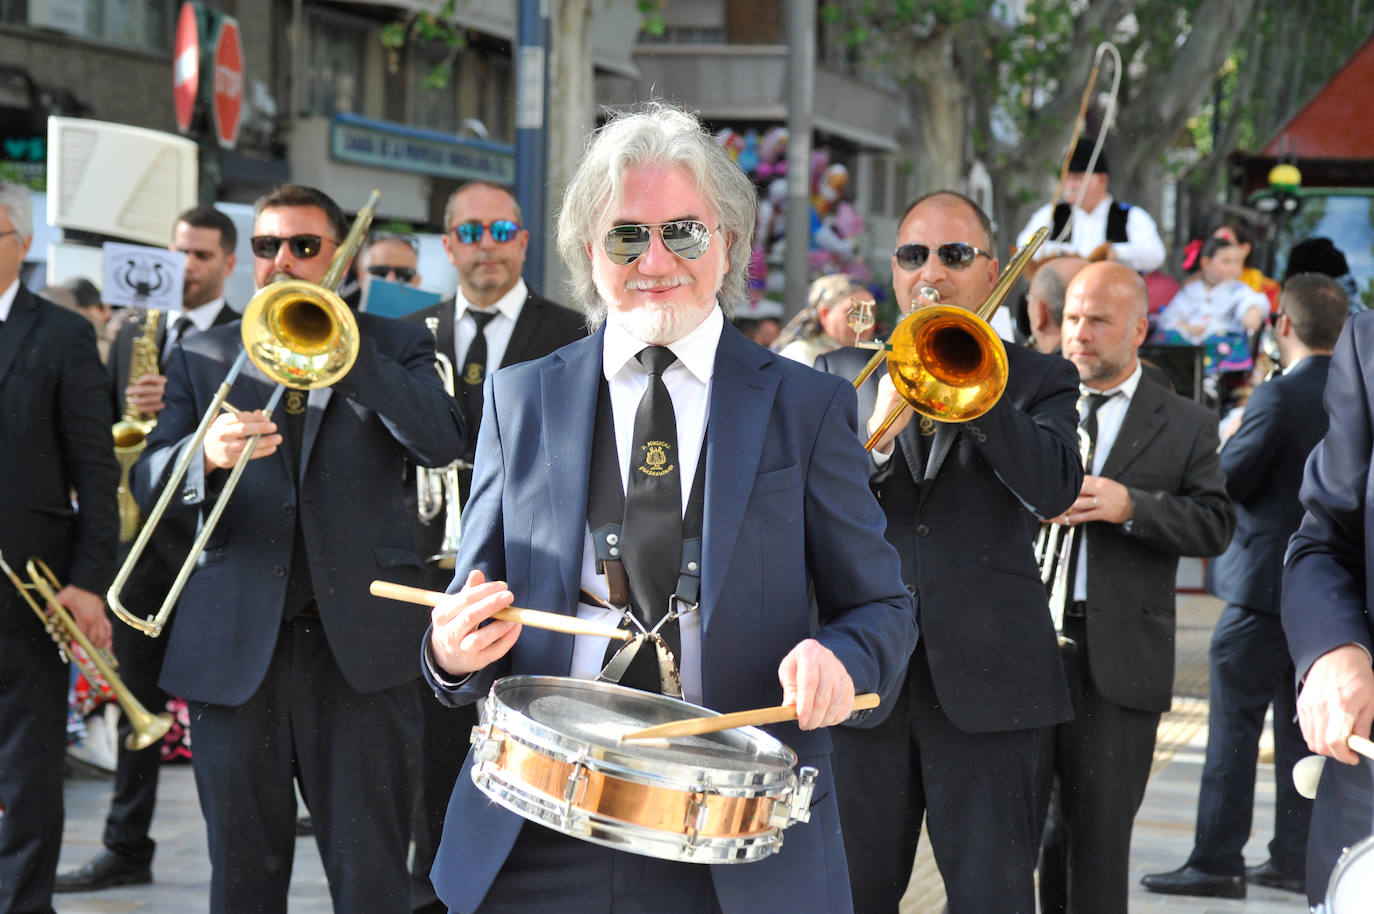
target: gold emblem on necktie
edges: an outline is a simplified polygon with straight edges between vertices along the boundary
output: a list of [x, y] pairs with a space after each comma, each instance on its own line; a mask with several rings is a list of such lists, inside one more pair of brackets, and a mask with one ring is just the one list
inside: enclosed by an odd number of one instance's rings
[[919, 421], [919, 430], [921, 435], [927, 437], [935, 435], [935, 422], [930, 418], [923, 415]]
[[484, 366], [476, 362], [467, 364], [463, 377], [464, 383], [468, 385], [481, 385], [484, 380]]
[[675, 465], [668, 462], [669, 458], [668, 452], [673, 446], [667, 442], [656, 440], [647, 441], [642, 447], [644, 451], [644, 464], [637, 468], [647, 476], [656, 477], [661, 477], [669, 474], [675, 470]]
[[306, 410], [306, 392], [298, 390], [292, 389], [287, 391], [285, 411], [288, 415], [297, 416], [303, 414]]

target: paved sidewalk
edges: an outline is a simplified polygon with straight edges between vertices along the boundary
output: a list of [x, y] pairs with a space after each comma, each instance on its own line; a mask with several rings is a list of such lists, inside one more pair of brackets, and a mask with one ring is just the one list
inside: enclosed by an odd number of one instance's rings
[[[1222, 603], [1207, 596], [1179, 596], [1178, 643], [1179, 660], [1174, 709], [1162, 720], [1153, 776], [1135, 826], [1132, 854], [1131, 911], [1140, 914], [1304, 914], [1307, 905], [1299, 895], [1252, 887], [1246, 900], [1238, 901], [1153, 895], [1138, 886], [1140, 876], [1181, 866], [1191, 848], [1196, 801], [1206, 736], [1207, 648]], [[204, 831], [189, 765], [164, 766], [153, 836], [158, 842], [153, 885], [123, 888], [83, 895], [56, 896], [56, 908], [67, 914], [112, 914], [130, 912], [185, 914], [206, 910], [209, 874]], [[67, 822], [62, 858], [62, 869], [81, 864], [97, 852], [110, 795], [110, 781], [73, 779], [66, 784]], [[314, 838], [298, 838], [290, 902], [291, 914], [324, 914], [332, 909]], [[943, 904], [943, 889], [925, 840], [901, 914], [938, 914]], [[1272, 822], [1275, 774], [1272, 765], [1260, 764], [1254, 832], [1245, 852], [1248, 862], [1265, 860]]]

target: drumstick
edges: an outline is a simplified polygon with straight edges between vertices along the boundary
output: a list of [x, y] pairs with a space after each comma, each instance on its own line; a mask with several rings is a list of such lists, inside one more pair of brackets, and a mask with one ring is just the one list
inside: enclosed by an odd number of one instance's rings
[[[627, 630], [607, 625], [590, 622], [571, 616], [511, 606], [494, 613], [492, 618], [515, 622], [533, 627], [575, 635], [601, 636], [623, 641], [632, 640], [632, 634]], [[433, 607], [448, 594], [375, 579], [370, 586], [370, 592], [375, 596]]]
[[[1299, 760], [1294, 767], [1292, 776], [1298, 793], [1309, 800], [1315, 798], [1320, 777], [1326, 760], [1326, 756], [1312, 755]], [[1356, 753], [1374, 761], [1374, 741], [1352, 734], [1347, 740], [1347, 744]]]
[[[782, 705], [712, 716], [698, 717], [657, 725], [627, 733], [620, 737], [621, 741], [653, 739], [663, 739], [709, 733], [738, 727], [762, 725], [797, 719], [797, 711], [795, 705]], [[862, 693], [854, 697], [853, 710], [867, 710], [879, 706], [879, 696], [875, 693]]]

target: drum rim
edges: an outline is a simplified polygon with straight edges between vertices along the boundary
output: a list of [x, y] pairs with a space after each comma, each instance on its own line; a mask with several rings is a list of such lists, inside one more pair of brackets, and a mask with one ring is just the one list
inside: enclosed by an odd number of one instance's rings
[[1324, 900], [1324, 908], [1327, 914], [1342, 914], [1334, 911], [1333, 907], [1340, 877], [1352, 867], [1357, 860], [1361, 860], [1374, 854], [1374, 834], [1361, 839], [1343, 850], [1331, 872], [1328, 882]]
[[620, 779], [650, 786], [689, 789], [705, 782], [722, 795], [768, 796], [782, 791], [795, 782], [798, 756], [790, 747], [757, 727], [737, 728], [755, 750], [755, 770], [730, 770], [699, 764], [655, 759], [651, 767], [634, 753], [635, 743], [596, 742], [560, 732], [547, 723], [533, 719], [502, 699], [502, 693], [522, 688], [539, 687], [593, 693], [626, 694], [636, 700], [651, 699], [683, 706], [698, 716], [720, 716], [718, 712], [678, 699], [655, 695], [611, 683], [554, 676], [515, 675], [496, 680], [482, 705], [479, 729], [491, 725], [507, 738], [512, 738], [532, 749], [565, 758], [584, 757], [589, 766]]

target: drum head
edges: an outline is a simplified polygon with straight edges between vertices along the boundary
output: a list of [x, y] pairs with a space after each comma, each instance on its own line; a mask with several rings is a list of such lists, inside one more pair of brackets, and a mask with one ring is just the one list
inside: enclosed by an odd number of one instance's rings
[[1361, 840], [1344, 852], [1334, 868], [1328, 885], [1325, 906], [1325, 914], [1367, 914], [1371, 909], [1371, 901], [1374, 897], [1374, 834]]
[[710, 734], [676, 738], [667, 743], [620, 741], [624, 734], [653, 725], [703, 716], [717, 716], [717, 712], [686, 702], [613, 684], [558, 677], [514, 676], [499, 680], [490, 695], [498, 707], [520, 717], [526, 726], [513, 728], [514, 735], [562, 748], [585, 747], [591, 757], [639, 771], [655, 779], [683, 779], [693, 784], [704, 780], [719, 789], [737, 785], [755, 786], [775, 780], [780, 784], [789, 778], [797, 756], [787, 747], [757, 728], [738, 728]]

